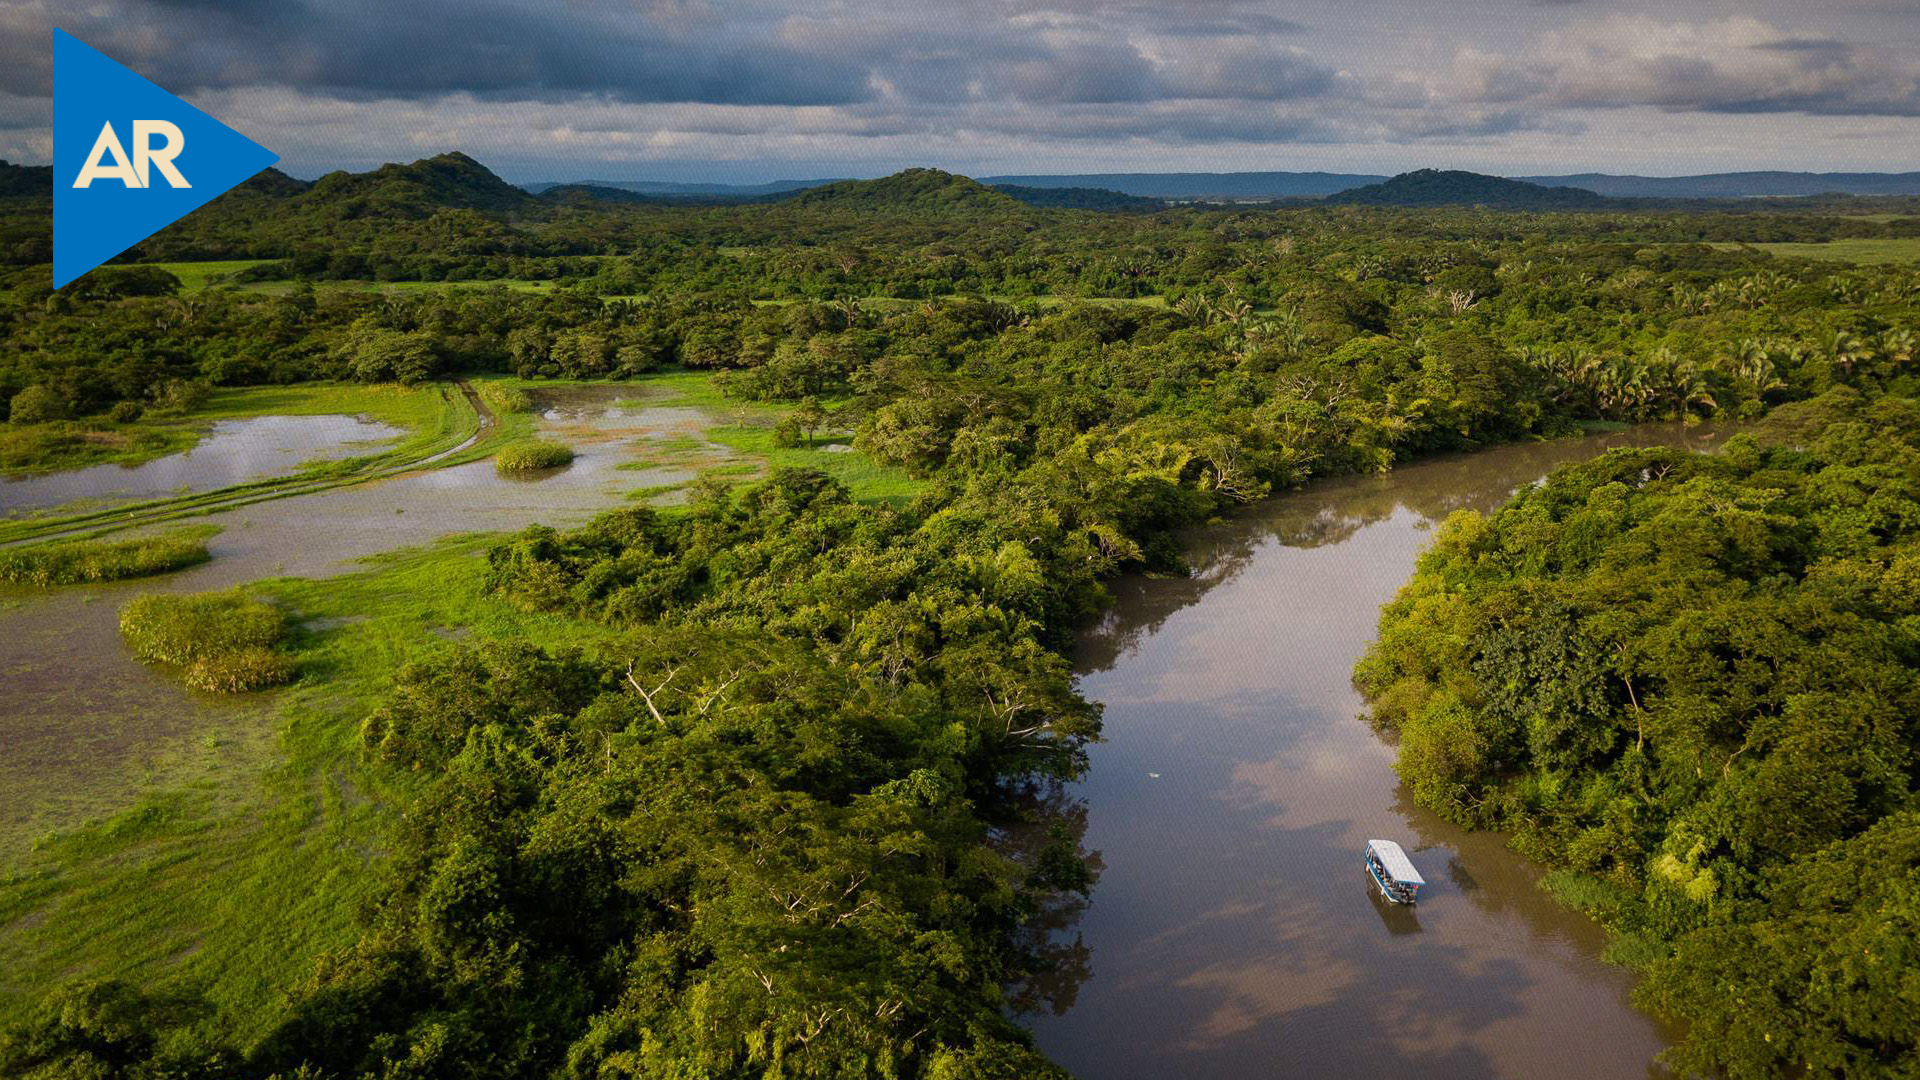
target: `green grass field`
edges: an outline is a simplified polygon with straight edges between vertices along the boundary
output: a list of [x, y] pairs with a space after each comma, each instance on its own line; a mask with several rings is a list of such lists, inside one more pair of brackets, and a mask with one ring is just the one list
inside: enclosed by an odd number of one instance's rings
[[850, 448], [845, 437], [817, 437], [814, 444], [790, 448], [774, 447], [770, 426], [710, 428], [706, 437], [762, 467], [751, 471], [735, 469], [730, 474], [742, 480], [751, 480], [764, 475], [767, 469], [783, 467], [799, 467], [816, 469], [833, 477], [847, 487], [855, 499], [862, 501], [905, 503], [924, 490], [924, 484], [897, 467], [881, 464]]
[[1711, 245], [1724, 251], [1749, 247], [1783, 257], [1806, 258], [1861, 264], [1884, 264], [1920, 261], [1920, 237], [1892, 238], [1841, 239], [1823, 243], [1789, 242], [1745, 244], [1733, 243], [1718, 243]]
[[171, 273], [181, 281], [185, 292], [192, 293], [203, 290], [211, 285], [221, 283], [214, 279], [256, 266], [275, 261], [264, 259], [239, 260], [195, 261], [151, 264]]
[[179, 751], [169, 784], [140, 794], [134, 806], [99, 823], [43, 838], [0, 877], [0, 1022], [15, 1019], [45, 988], [76, 977], [117, 977], [204, 993], [220, 1012], [206, 1023], [247, 1038], [261, 1036], [275, 1021], [282, 989], [304, 977], [315, 954], [353, 939], [353, 911], [380, 886], [377, 864], [394, 807], [406, 792], [407, 778], [362, 766], [357, 740], [359, 721], [379, 702], [396, 667], [449, 645], [452, 629], [553, 645], [604, 643], [610, 632], [559, 617], [527, 615], [482, 595], [474, 560], [489, 541], [471, 536], [374, 560], [363, 573], [320, 581], [290, 579], [257, 583], [248, 590], [273, 599], [300, 622], [292, 640], [301, 666], [297, 685], [248, 697], [252, 707], [226, 711]]

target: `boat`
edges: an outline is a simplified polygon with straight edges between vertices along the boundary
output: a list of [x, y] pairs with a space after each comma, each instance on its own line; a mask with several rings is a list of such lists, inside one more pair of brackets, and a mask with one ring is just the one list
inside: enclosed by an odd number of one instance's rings
[[1367, 843], [1365, 860], [1368, 872], [1385, 897], [1393, 902], [1410, 905], [1416, 903], [1419, 892], [1425, 882], [1400, 845], [1390, 840], [1369, 839]]

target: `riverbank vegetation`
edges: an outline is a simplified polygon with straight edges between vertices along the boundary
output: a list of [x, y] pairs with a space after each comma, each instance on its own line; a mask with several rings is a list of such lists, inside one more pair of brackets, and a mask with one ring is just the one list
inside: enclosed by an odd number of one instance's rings
[[1639, 1000], [1688, 1026], [1673, 1060], [1685, 1070], [1741, 1076], [1902, 1076], [1920, 1053], [1920, 1011], [1913, 980], [1920, 967], [1920, 828], [1916, 828], [1920, 671], [1920, 405], [1841, 389], [1782, 410], [1711, 457], [1664, 450], [1619, 451], [1557, 473], [1489, 517], [1459, 513], [1440, 532], [1414, 578], [1383, 615], [1379, 640], [1356, 672], [1379, 724], [1399, 734], [1399, 770], [1418, 801], [1465, 825], [1508, 830], [1528, 855], [1586, 877], [1569, 895], [1617, 931], [1616, 946], [1647, 971]]
[[[1735, 1007], [1685, 961], [1687, 932], [1735, 932], [1832, 885], [1819, 860], [1882, 857], [1911, 763], [1896, 753], [1899, 649], [1906, 459], [1861, 448], [1906, 431], [1920, 272], [1715, 250], [1704, 242], [1886, 238], [1896, 223], [1781, 213], [1533, 215], [1339, 208], [1191, 209], [1121, 216], [1031, 207], [941, 173], [842, 186], [777, 207], [579, 207], [549, 216], [456, 159], [344, 184], [389, 190], [391, 214], [345, 218], [322, 197], [253, 186], [138, 253], [270, 259], [232, 275], [286, 286], [273, 294], [216, 286], [186, 295], [155, 267], [107, 268], [56, 294], [42, 264], [6, 269], [0, 400], [80, 418], [150, 401], [175, 380], [274, 394], [315, 379], [434, 399], [480, 425], [452, 378], [509, 375], [513, 388], [642, 377], [793, 418], [703, 432], [743, 456], [686, 484], [683, 508], [625, 508], [578, 529], [536, 529], [401, 559], [348, 583], [267, 583], [268, 609], [370, 623], [304, 631], [277, 794], [285, 817], [209, 831], [240, 895], [283, 898], [303, 859], [328, 889], [287, 905], [304, 921], [285, 953], [245, 966], [215, 900], [169, 880], [211, 951], [117, 967], [74, 937], [118, 915], [155, 934], [154, 917], [113, 899], [121, 841], [184, 860], [194, 822], [122, 819], [49, 848], [98, 856], [84, 897], [51, 876], [0, 890], [10, 926], [72, 902], [59, 934], [87, 963], [36, 952], [26, 1027], [0, 1050], [0, 1072], [150, 1060], [182, 1074], [1050, 1076], [1002, 989], [1055, 961], [1030, 929], [1047, 897], [1089, 889], [1092, 867], [1062, 832], [1029, 859], [989, 844], [1021, 785], [1080, 773], [1099, 713], [1075, 693], [1065, 653], [1115, 573], [1181, 570], [1176, 533], [1314, 476], [1382, 470], [1420, 455], [1572, 432], [1585, 422], [1785, 415], [1794, 435], [1705, 460], [1650, 452], [1556, 481], [1533, 512], [1452, 530], [1419, 581], [1475, 542], [1460, 581], [1474, 601], [1532, 575], [1495, 613], [1523, 612], [1561, 566], [1596, 560], [1672, 594], [1620, 596], [1589, 634], [1584, 593], [1488, 639], [1404, 640], [1397, 614], [1365, 679], [1385, 722], [1400, 725], [1415, 792], [1603, 885], [1596, 912], [1649, 945], [1648, 1000], [1712, 1030]], [[197, 664], [200, 619], [265, 628], [268, 618], [235, 597], [136, 601], [128, 638], [155, 660]], [[1759, 643], [1712, 624], [1662, 631], [1674, 603], [1722, 589], [1780, 607]], [[1776, 989], [1808, 979], [1762, 937], [1698, 949], [1747, 952]], [[494, 405], [502, 424], [445, 462], [478, 460], [531, 433], [527, 413]], [[1850, 663], [1847, 687], [1755, 659], [1765, 646], [1795, 664]], [[1785, 751], [1797, 713], [1859, 717]], [[1819, 1015], [1785, 1012], [1809, 1061], [1832, 1026]], [[1666, 653], [1731, 671], [1728, 705]], [[1863, 912], [1903, 895], [1892, 885], [1837, 896], [1833, 912]], [[1773, 804], [1816, 807], [1812, 821], [1770, 836]], [[1465, 601], [1436, 593], [1449, 628], [1482, 629]], [[1866, 1021], [1848, 1033], [1885, 1057], [1901, 1044]], [[82, 985], [51, 998], [60, 979], [120, 973], [139, 986]], [[1724, 1062], [1742, 1067], [1762, 1052], [1732, 1027]], [[1502, 725], [1478, 742], [1478, 712], [1498, 697]], [[1629, 745], [1665, 761], [1617, 771]], [[285, 661], [277, 636], [235, 645]], [[1678, 896], [1636, 899], [1657, 873]], [[554, 282], [536, 291], [491, 287], [507, 277]], [[352, 282], [418, 282], [402, 293]]]
[[41, 587], [105, 582], [167, 573], [201, 563], [209, 558], [204, 529], [187, 529], [123, 540], [76, 541], [0, 548], [0, 583]]

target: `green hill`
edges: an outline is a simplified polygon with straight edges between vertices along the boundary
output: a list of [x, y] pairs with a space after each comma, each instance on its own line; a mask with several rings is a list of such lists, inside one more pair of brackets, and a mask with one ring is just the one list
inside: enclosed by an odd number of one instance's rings
[[354, 214], [366, 213], [413, 218], [426, 217], [445, 208], [508, 212], [526, 208], [534, 202], [534, 196], [506, 182], [469, 156], [456, 151], [404, 165], [389, 164], [367, 173], [333, 172], [319, 178], [301, 196], [309, 205], [342, 204]]
[[648, 204], [669, 204], [677, 200], [626, 189], [590, 184], [563, 184], [544, 188], [537, 196], [541, 201], [555, 204], [590, 207], [594, 203]]
[[29, 166], [13, 164], [0, 158], [0, 198], [50, 196], [52, 183], [52, 170], [50, 166]]
[[1153, 212], [1166, 208], [1166, 202], [1160, 199], [1131, 195], [1107, 189], [1088, 187], [1032, 187], [1010, 184], [994, 184], [990, 189], [1010, 196], [1031, 206], [1051, 208], [1080, 209], [1108, 212]]
[[269, 168], [140, 244], [133, 254], [138, 259], [184, 260], [282, 257], [315, 248], [404, 245], [419, 250], [455, 250], [472, 254], [509, 252], [523, 245], [507, 222], [552, 205], [505, 181], [465, 154], [453, 152], [405, 164], [389, 164], [367, 173], [332, 172], [309, 184]]
[[1412, 207], [1477, 206], [1505, 210], [1538, 211], [1597, 210], [1617, 208], [1617, 203], [1584, 188], [1551, 187], [1466, 171], [1425, 169], [1398, 175], [1380, 183], [1338, 192], [1323, 199], [1326, 204]]
[[880, 210], [951, 214], [1020, 211], [1024, 205], [1012, 197], [981, 184], [970, 178], [938, 170], [915, 168], [874, 180], [849, 180], [808, 189], [782, 200], [780, 205], [803, 208]]

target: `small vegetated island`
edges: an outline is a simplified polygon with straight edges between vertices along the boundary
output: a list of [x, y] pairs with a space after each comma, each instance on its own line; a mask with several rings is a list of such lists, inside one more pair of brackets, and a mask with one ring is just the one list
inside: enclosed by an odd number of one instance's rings
[[[767, 454], [849, 453], [844, 471], [729, 464], [686, 484], [676, 505], [629, 504], [575, 528], [538, 527], [376, 565], [346, 584], [129, 598], [120, 612], [129, 647], [196, 687], [239, 694], [285, 684], [287, 757], [261, 765], [296, 843], [257, 858], [277, 876], [313, 874], [293, 917], [263, 904], [246, 925], [194, 924], [162, 960], [124, 961], [80, 937], [58, 958], [33, 953], [32, 927], [128, 911], [102, 899], [255, 873], [177, 841], [158, 875], [129, 838], [219, 836], [235, 823], [159, 810], [74, 832], [0, 887], [0, 935], [29, 964], [1, 993], [0, 1073], [47, 1076], [766, 1076], [1033, 1077], [1058, 1075], [1017, 1021], [1009, 990], [1059, 961], [1036, 928], [1049, 904], [1094, 888], [1091, 861], [1059, 823], [1028, 821], [1047, 842], [1013, 849], [992, 839], [1021, 812], [1020, 788], [1081, 773], [1100, 714], [1076, 693], [1065, 654], [1118, 573], [1181, 570], [1177, 532], [1309, 479], [1604, 424], [1719, 417], [1754, 422], [1717, 456], [1627, 450], [1563, 471], [1488, 517], [1459, 516], [1439, 534], [1357, 674], [1417, 800], [1460, 822], [1508, 831], [1562, 893], [1615, 931], [1613, 955], [1643, 972], [1642, 1004], [1685, 1025], [1681, 1067], [1737, 1076], [1911, 1076], [1920, 1037], [1920, 827], [1914, 798], [1920, 503], [1920, 268], [1779, 256], [1748, 245], [1914, 240], [1911, 199], [1657, 205], [1464, 174], [1418, 173], [1320, 203], [1172, 207], [1098, 191], [997, 190], [932, 169], [756, 196], [738, 205], [571, 186], [534, 196], [454, 154], [306, 183], [268, 171], [62, 291], [50, 289], [46, 179], [8, 174], [0, 207], [0, 468], [47, 469], [132, 452], [138, 424], [232, 387], [443, 383], [447, 410], [475, 398], [506, 441], [476, 450], [504, 471], [552, 469], [572, 451], [525, 434], [543, 384], [670, 377], [767, 420]], [[8, 581], [41, 586], [167, 571], [204, 557], [188, 540], [146, 550], [108, 533], [0, 555]], [[368, 628], [303, 629], [286, 600], [326, 591], [380, 608]], [[317, 807], [369, 804], [332, 832], [296, 825]], [[85, 896], [60, 890], [79, 867], [102, 885]]]

